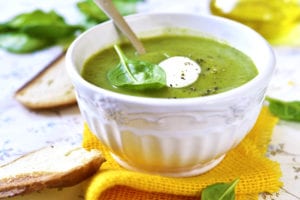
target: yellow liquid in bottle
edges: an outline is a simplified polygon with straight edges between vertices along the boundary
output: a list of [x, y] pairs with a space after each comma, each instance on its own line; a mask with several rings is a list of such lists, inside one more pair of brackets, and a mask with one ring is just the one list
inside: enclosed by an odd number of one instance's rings
[[212, 13], [213, 14], [229, 18], [240, 22], [253, 28], [267, 39], [273, 39], [281, 36], [290, 32], [291, 29], [299, 22], [300, 16], [300, 4], [299, 0], [212, 0], [210, 4], [210, 8]]

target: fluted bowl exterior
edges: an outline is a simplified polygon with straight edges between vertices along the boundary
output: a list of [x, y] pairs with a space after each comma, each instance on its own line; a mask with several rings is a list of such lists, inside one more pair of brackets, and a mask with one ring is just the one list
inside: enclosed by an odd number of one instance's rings
[[177, 99], [164, 99], [139, 97], [115, 93], [95, 86], [87, 82], [79, 75], [85, 60], [98, 51], [112, 44], [120, 39], [120, 34], [116, 29], [111, 21], [99, 25], [85, 32], [74, 41], [67, 52], [67, 69], [75, 87], [79, 107], [84, 118], [92, 131], [111, 151], [117, 162], [126, 168], [146, 172], [170, 176], [193, 176], [207, 171], [219, 163], [228, 151], [236, 146], [252, 128], [259, 114], [270, 79], [274, 69], [275, 61], [273, 51], [266, 41], [258, 34], [245, 26], [229, 20], [212, 16], [169, 13], [159, 13], [155, 14], [143, 14], [128, 16], [126, 19], [135, 32], [141, 37], [148, 34], [160, 34], [159, 30], [177, 28], [191, 30], [205, 37], [210, 37], [225, 42], [248, 55], [254, 62], [259, 72], [256, 78], [235, 89], [219, 94], [204, 97]]

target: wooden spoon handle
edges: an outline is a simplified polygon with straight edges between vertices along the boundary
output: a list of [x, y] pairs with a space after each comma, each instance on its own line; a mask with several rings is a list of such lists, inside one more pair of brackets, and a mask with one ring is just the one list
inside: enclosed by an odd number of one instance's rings
[[129, 26], [122, 16], [118, 11], [113, 4], [111, 0], [94, 0], [95, 3], [112, 19], [116, 25], [125, 35], [130, 41], [139, 54], [143, 54], [146, 52], [144, 47], [140, 40], [139, 40], [135, 34]]

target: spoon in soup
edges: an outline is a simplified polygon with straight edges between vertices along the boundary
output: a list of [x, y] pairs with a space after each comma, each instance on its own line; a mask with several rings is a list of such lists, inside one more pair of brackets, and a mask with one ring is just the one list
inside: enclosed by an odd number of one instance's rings
[[95, 3], [112, 19], [117, 27], [118, 27], [129, 40], [138, 53], [138, 54], [142, 54], [146, 53], [146, 51], [142, 43], [137, 37], [130, 27], [124, 19], [123, 17], [118, 11], [113, 4], [111, 0], [94, 0]]
[[[166, 75], [166, 86], [168, 87], [181, 88], [190, 85], [195, 82], [198, 78], [201, 71], [201, 67], [197, 63], [190, 59], [186, 57], [180, 56], [174, 56], [168, 58], [160, 63], [159, 62], [159, 66], [165, 71]], [[113, 20], [115, 24], [125, 35], [129, 40], [140, 55], [146, 53], [145, 49], [141, 41], [137, 37], [122, 16], [115, 7], [112, 2], [112, 0], [94, 0], [95, 3]]]

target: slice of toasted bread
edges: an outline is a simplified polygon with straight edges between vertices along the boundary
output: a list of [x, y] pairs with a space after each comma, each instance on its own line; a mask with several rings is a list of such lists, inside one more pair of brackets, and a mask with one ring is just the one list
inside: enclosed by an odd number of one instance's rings
[[23, 87], [16, 91], [15, 98], [25, 106], [32, 109], [44, 109], [65, 106], [70, 105], [76, 103], [76, 99], [74, 90], [71, 82], [67, 74], [65, 67], [65, 54], [63, 54], [48, 66], [30, 81], [23, 86]]
[[66, 145], [58, 145], [46, 147], [28, 154], [0, 167], [0, 198], [12, 197], [16, 195], [30, 193], [30, 192], [39, 191], [46, 188], [56, 188], [72, 186], [84, 180], [96, 172], [104, 161], [101, 152], [97, 150], [88, 151], [81, 147], [73, 147]]

